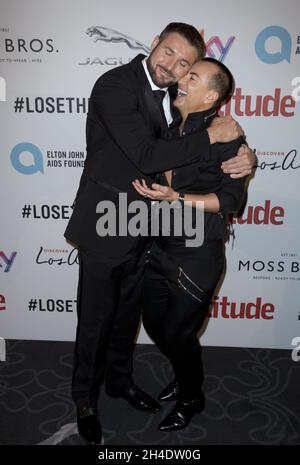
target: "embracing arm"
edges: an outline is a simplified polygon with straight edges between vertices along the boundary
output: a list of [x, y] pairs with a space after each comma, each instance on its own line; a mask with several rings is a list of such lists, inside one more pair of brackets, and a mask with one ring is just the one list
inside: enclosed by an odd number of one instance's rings
[[196, 161], [210, 159], [210, 136], [215, 140], [230, 140], [236, 138], [240, 129], [229, 120], [227, 125], [215, 129], [213, 135], [206, 130], [183, 137], [165, 140], [155, 138], [152, 134], [139, 109], [139, 104], [136, 91], [118, 75], [107, 73], [98, 80], [93, 90], [90, 101], [92, 113], [88, 118], [94, 118], [94, 122], [104, 125], [110, 136], [123, 152], [140, 171], [146, 174], [150, 174], [189, 164]]
[[[226, 214], [238, 211], [241, 207], [244, 195], [245, 185], [247, 177], [239, 178], [233, 178], [228, 174], [226, 174], [220, 170], [220, 182], [215, 192], [204, 194], [184, 194], [184, 202], [192, 202], [193, 207], [204, 208], [204, 211], [216, 213], [218, 212]], [[140, 194], [148, 197], [154, 200], [165, 200], [170, 202], [178, 200], [180, 193], [168, 186], [164, 186], [155, 183], [149, 188], [143, 179], [142, 185], [137, 179], [133, 183], [135, 188]], [[242, 140], [240, 138], [229, 145], [221, 144], [215, 147], [216, 152], [215, 154], [219, 161], [221, 163], [230, 158], [237, 150]], [[196, 202], [204, 202], [201, 206]]]
[[[223, 185], [217, 193], [201, 194], [184, 194], [184, 202], [192, 202], [193, 207], [204, 209], [204, 211], [215, 213], [219, 212], [222, 213], [229, 213], [238, 211], [242, 203], [244, 192], [244, 180], [238, 179], [234, 182], [230, 182]], [[147, 185], [144, 179], [141, 184], [139, 180], [133, 181], [133, 185], [138, 192], [142, 195], [148, 197], [152, 200], [164, 200], [170, 202], [178, 200], [180, 193], [168, 186], [163, 186], [159, 184], [153, 183], [150, 189]], [[200, 205], [199, 202], [203, 202], [204, 203]]]

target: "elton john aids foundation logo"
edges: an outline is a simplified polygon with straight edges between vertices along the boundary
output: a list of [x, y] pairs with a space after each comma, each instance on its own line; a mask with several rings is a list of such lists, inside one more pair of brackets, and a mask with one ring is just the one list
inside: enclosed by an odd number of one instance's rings
[[43, 174], [43, 157], [42, 153], [39, 148], [35, 145], [27, 142], [23, 142], [18, 144], [12, 149], [10, 157], [12, 165], [19, 173], [27, 175], [31, 175], [40, 172]]
[[[257, 55], [259, 59], [265, 63], [270, 64], [276, 64], [284, 61], [290, 62], [291, 54], [292, 42], [291, 37], [288, 31], [284, 28], [280, 26], [269, 26], [261, 31], [257, 37], [255, 43], [255, 50]], [[267, 48], [269, 40], [274, 38], [277, 39], [276, 44], [279, 40], [279, 45], [276, 45], [277, 51], [268, 51]]]

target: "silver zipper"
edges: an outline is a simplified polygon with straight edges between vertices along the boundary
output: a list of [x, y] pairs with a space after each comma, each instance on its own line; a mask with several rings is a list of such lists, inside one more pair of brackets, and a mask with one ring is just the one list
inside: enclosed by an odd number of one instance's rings
[[204, 119], [205, 124], [207, 120], [207, 119], [213, 116], [218, 112], [215, 111], [209, 115], [205, 116]]
[[179, 276], [179, 278], [182, 273], [185, 277], [186, 277], [188, 281], [192, 283], [197, 289], [203, 293], [206, 292], [196, 284], [183, 270], [180, 266], [178, 268], [180, 272]]
[[177, 280], [179, 286], [183, 288], [186, 292], [196, 299], [198, 302], [202, 302], [203, 301], [188, 289], [186, 288], [180, 279], [181, 274], [184, 275], [187, 280], [192, 284], [200, 291], [204, 293], [204, 290], [200, 288], [197, 284], [193, 282], [189, 276], [185, 273], [181, 267], [178, 267], [179, 271], [179, 274]]

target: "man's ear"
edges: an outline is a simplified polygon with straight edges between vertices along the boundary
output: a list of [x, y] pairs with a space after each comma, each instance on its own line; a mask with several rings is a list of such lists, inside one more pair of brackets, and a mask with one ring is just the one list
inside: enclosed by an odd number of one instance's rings
[[208, 103], [212, 104], [216, 102], [218, 100], [219, 96], [218, 92], [214, 90], [209, 90], [206, 95], [205, 99], [205, 103]]
[[159, 41], [160, 40], [158, 34], [153, 40], [151, 46], [151, 51], [158, 45]]

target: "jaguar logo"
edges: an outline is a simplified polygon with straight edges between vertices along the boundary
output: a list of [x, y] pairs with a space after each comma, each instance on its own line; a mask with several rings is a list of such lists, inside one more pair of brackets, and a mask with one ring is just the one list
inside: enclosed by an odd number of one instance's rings
[[131, 49], [137, 50], [141, 50], [148, 54], [151, 52], [149, 47], [133, 38], [122, 33], [111, 29], [99, 26], [95, 26], [87, 29], [86, 34], [89, 36], [94, 38], [94, 43], [100, 40], [106, 42], [118, 43], [123, 42]]

